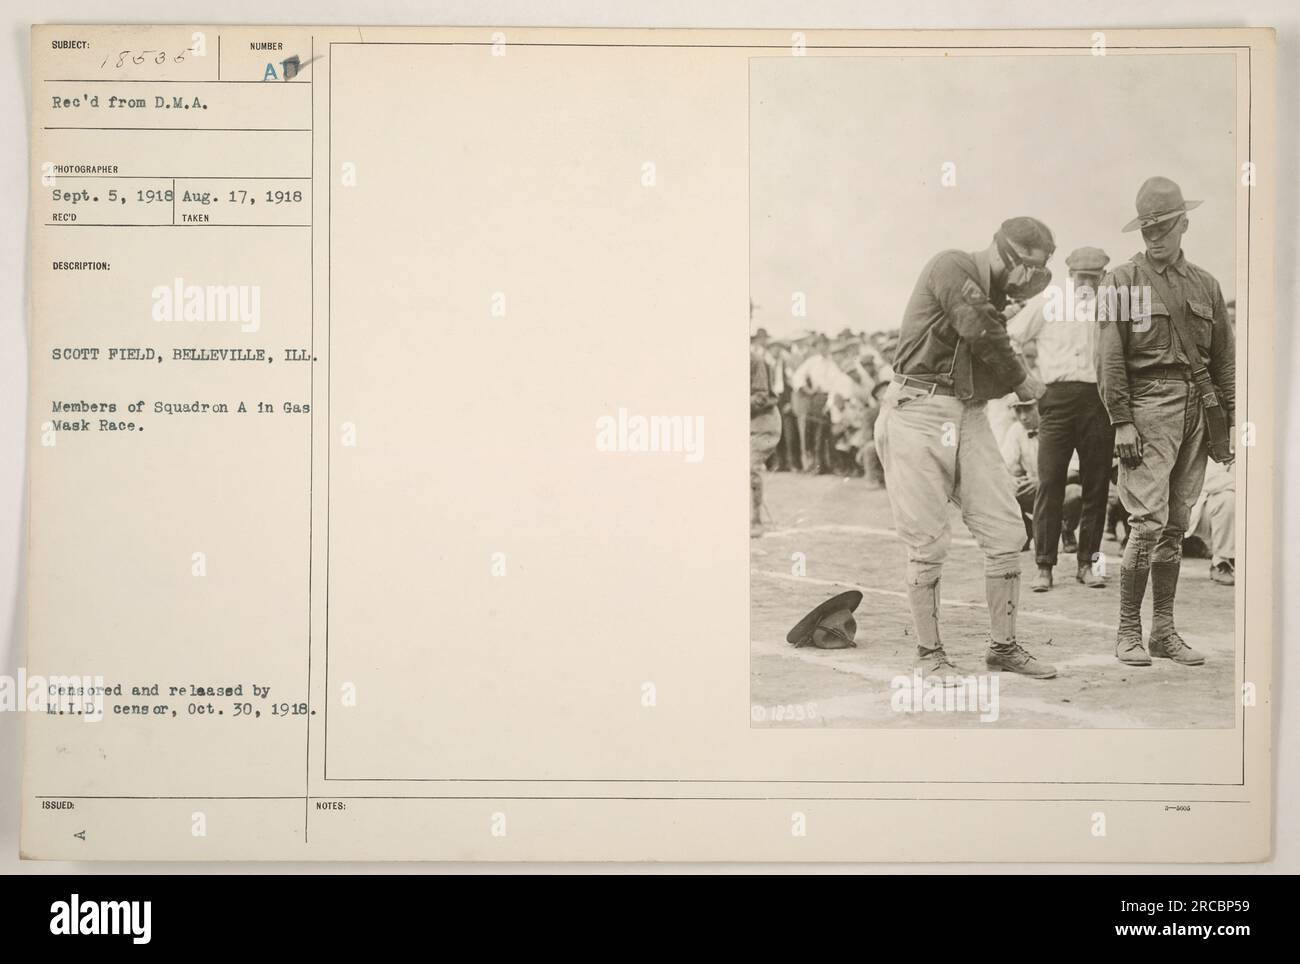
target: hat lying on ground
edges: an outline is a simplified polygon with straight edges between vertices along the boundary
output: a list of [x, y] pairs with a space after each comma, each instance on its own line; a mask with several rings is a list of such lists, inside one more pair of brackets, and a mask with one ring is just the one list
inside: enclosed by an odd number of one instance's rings
[[829, 598], [818, 605], [802, 618], [787, 635], [787, 642], [797, 647], [812, 646], [825, 649], [835, 649], [855, 647], [856, 621], [852, 615], [862, 600], [863, 594], [856, 590], [850, 590]]

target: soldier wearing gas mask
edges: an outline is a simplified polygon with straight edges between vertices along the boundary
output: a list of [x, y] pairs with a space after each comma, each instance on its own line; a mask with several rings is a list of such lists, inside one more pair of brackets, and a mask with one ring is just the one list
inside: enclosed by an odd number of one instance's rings
[[947, 505], [956, 503], [985, 557], [986, 596], [990, 615], [990, 639], [985, 658], [987, 667], [1044, 679], [1056, 676], [1056, 669], [1031, 655], [1017, 639], [1016, 620], [1020, 590], [1020, 554], [1025, 534], [1014, 486], [986, 417], [986, 401], [1014, 391], [1021, 400], [1038, 399], [1045, 389], [1039, 378], [1028, 372], [1013, 350], [1002, 312], [1009, 300], [1023, 301], [1041, 292], [1052, 278], [1047, 263], [1055, 249], [1054, 237], [1044, 223], [1026, 216], [1005, 221], [985, 250], [969, 253], [950, 249], [933, 257], [922, 270], [904, 314], [893, 364], [895, 375], [883, 398], [874, 432], [897, 530], [908, 551], [906, 586], [917, 639], [917, 671], [953, 685], [961, 673], [949, 659], [939, 633], [939, 577], [951, 540]]

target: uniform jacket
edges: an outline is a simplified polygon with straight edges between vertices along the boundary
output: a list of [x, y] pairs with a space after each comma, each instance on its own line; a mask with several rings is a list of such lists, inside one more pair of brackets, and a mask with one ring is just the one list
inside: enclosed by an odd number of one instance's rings
[[986, 400], [1000, 397], [1014, 390], [1026, 378], [1026, 370], [1015, 354], [1001, 312], [1006, 300], [1000, 295], [991, 294], [990, 266], [986, 252], [968, 253], [949, 249], [933, 257], [922, 271], [905, 310], [893, 365], [895, 373], [937, 383], [953, 390], [958, 399]]
[[[1150, 317], [1146, 318], [1144, 284], [1136, 266], [1140, 263], [1144, 272], [1158, 273], [1140, 252], [1105, 276], [1098, 290], [1097, 316], [1099, 325], [1097, 366], [1099, 390], [1112, 424], [1133, 422], [1130, 404], [1130, 381], [1153, 369], [1186, 367], [1186, 362], [1172, 336], [1170, 308], [1153, 288], [1150, 292]], [[1186, 260], [1182, 253], [1158, 274], [1173, 296], [1183, 301], [1186, 324], [1194, 332], [1195, 350], [1209, 372], [1230, 420], [1235, 412], [1235, 348], [1233, 332], [1219, 284], [1211, 274]]]

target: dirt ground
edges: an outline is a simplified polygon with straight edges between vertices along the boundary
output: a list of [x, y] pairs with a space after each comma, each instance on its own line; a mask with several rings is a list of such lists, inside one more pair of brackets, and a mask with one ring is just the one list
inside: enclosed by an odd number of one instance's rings
[[[1074, 556], [1060, 554], [1052, 592], [1034, 595], [1027, 586], [1036, 568], [1032, 551], [1024, 553], [1018, 636], [1036, 656], [1058, 666], [1058, 678], [1045, 681], [998, 673], [998, 719], [982, 722], [978, 710], [901, 712], [891, 682], [911, 674], [915, 643], [903, 585], [906, 551], [895, 535], [887, 494], [859, 479], [770, 472], [765, 477], [765, 501], [771, 516], [764, 537], [751, 540], [751, 697], [753, 726], [906, 727], [986, 726], [1074, 728], [1217, 728], [1234, 726], [1233, 589], [1210, 582], [1208, 559], [1184, 559], [1176, 608], [1177, 626], [1187, 643], [1207, 656], [1203, 667], [1183, 667], [1158, 659], [1149, 667], [1122, 666], [1114, 657], [1120, 546], [1108, 537], [1101, 547], [1107, 563], [1107, 588], [1090, 590], [1074, 580]], [[983, 674], [988, 624], [981, 555], [953, 506], [953, 544], [941, 579], [941, 631], [949, 656], [964, 674]], [[784, 636], [800, 617], [823, 599], [852, 587], [861, 590], [856, 648], [839, 650], [791, 647]], [[1150, 628], [1150, 591], [1142, 625]]]

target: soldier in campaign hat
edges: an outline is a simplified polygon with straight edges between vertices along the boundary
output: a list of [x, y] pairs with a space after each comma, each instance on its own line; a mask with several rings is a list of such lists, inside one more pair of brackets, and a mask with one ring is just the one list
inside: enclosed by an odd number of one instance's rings
[[[1136, 198], [1137, 215], [1123, 230], [1141, 230], [1146, 248], [1103, 278], [1098, 297], [1098, 384], [1115, 436], [1115, 453], [1119, 458], [1118, 493], [1129, 517], [1129, 535], [1120, 572], [1120, 607], [1115, 656], [1124, 664], [1146, 667], [1154, 656], [1187, 666], [1201, 665], [1205, 658], [1185, 643], [1174, 627], [1174, 603], [1180, 571], [1183, 536], [1204, 480], [1208, 455], [1207, 426], [1209, 400], [1216, 402], [1231, 427], [1235, 408], [1235, 340], [1217, 279], [1185, 258], [1181, 242], [1190, 225], [1187, 213], [1201, 202], [1184, 200], [1180, 186], [1166, 177], [1151, 177], [1141, 187]], [[1144, 648], [1140, 609], [1149, 581], [1153, 597], [1152, 626]], [[1211, 385], [1209, 398], [1197, 382], [1207, 371]], [[1232, 454], [1220, 452], [1218, 456], [1230, 462]]]

